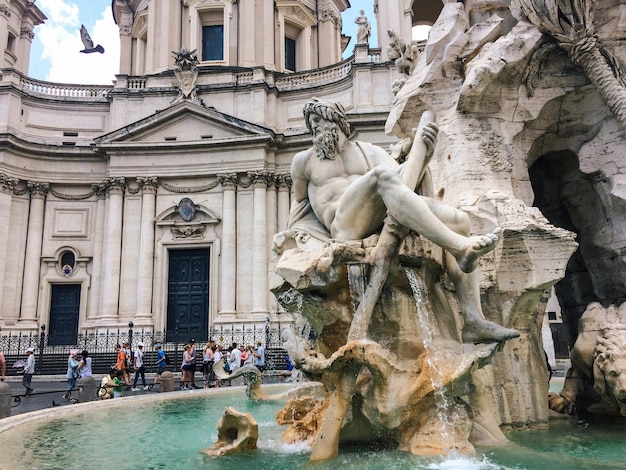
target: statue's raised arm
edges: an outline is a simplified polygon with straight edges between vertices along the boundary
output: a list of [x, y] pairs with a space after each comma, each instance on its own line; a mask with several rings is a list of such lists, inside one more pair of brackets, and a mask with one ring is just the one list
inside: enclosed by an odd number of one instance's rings
[[499, 229], [484, 235], [470, 235], [469, 218], [465, 213], [434, 199], [418, 195], [415, 190], [435, 145], [437, 129], [432, 116], [425, 116], [417, 131], [405, 164], [401, 166], [382, 148], [367, 143], [350, 140], [351, 128], [342, 104], [313, 99], [304, 105], [305, 122], [313, 137], [313, 147], [297, 154], [293, 161], [291, 175], [294, 187], [294, 200], [290, 228], [298, 221], [316, 219], [327, 231], [331, 240], [346, 241], [364, 239], [380, 230], [387, 214], [407, 230], [416, 232], [443, 248], [450, 258], [447, 262], [449, 276], [460, 288], [459, 299], [465, 319], [464, 341], [499, 341], [520, 335], [514, 330], [506, 329], [483, 318], [479, 296], [478, 277], [473, 273], [480, 257], [494, 249], [499, 240]]

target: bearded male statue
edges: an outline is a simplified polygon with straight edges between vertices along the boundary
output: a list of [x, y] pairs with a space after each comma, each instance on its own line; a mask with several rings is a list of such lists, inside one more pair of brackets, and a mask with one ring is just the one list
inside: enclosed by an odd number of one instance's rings
[[313, 137], [313, 146], [295, 155], [291, 169], [294, 197], [288, 229], [306, 231], [315, 237], [324, 240], [350, 241], [363, 239], [379, 231], [386, 216], [390, 215], [401, 225], [425, 237], [445, 250], [447, 274], [455, 285], [464, 321], [462, 340], [467, 343], [498, 342], [519, 336], [517, 330], [505, 328], [484, 318], [480, 301], [479, 275], [476, 270], [478, 259], [495, 248], [499, 240], [499, 229], [486, 235], [471, 236], [469, 218], [464, 212], [433, 199], [415, 193], [420, 177], [408, 178], [414, 187], [407, 187], [406, 172], [423, 172], [422, 168], [417, 169], [407, 166], [413, 152], [424, 151], [428, 160], [434, 149], [438, 129], [433, 122], [425, 126], [421, 136], [415, 136], [406, 163], [401, 165], [384, 150], [372, 144], [350, 140], [351, 130], [342, 104], [313, 99], [303, 106], [306, 124]]

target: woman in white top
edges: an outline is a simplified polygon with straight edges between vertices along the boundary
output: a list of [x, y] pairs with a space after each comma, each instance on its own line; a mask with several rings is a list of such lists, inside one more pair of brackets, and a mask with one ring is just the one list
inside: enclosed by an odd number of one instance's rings
[[92, 359], [89, 355], [87, 350], [83, 350], [81, 354], [81, 359], [79, 362], [78, 369], [80, 378], [86, 377], [88, 376], [92, 376]]

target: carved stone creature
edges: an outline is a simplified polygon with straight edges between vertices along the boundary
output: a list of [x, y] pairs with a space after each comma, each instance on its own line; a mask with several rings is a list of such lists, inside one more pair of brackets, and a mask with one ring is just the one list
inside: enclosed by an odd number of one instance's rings
[[389, 59], [394, 61], [396, 66], [398, 67], [398, 71], [403, 75], [405, 80], [410, 76], [414, 69], [420, 56], [420, 53], [418, 47], [418, 43], [416, 40], [412, 40], [407, 43], [394, 31], [390, 29], [387, 31], [390, 41], [387, 47], [387, 52]]
[[572, 366], [569, 370], [561, 394], [550, 396], [550, 408], [557, 412], [573, 414], [576, 406], [579, 413], [585, 409], [591, 413], [626, 417], [626, 302], [618, 308], [612, 306], [605, 308], [593, 301], [587, 308], [580, 319], [578, 336], [571, 354]]
[[256, 449], [258, 436], [258, 425], [250, 413], [241, 413], [231, 407], [226, 407], [217, 425], [218, 429], [218, 440], [211, 446], [202, 450], [203, 453], [212, 456], [220, 456], [229, 453], [238, 452]]

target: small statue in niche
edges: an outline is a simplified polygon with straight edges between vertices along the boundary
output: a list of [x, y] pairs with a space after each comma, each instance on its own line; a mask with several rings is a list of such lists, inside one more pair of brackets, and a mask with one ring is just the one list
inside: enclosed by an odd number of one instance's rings
[[184, 100], [190, 100], [200, 105], [204, 105], [201, 99], [197, 96], [196, 87], [196, 83], [198, 74], [197, 65], [199, 62], [196, 54], [196, 50], [188, 51], [183, 47], [180, 52], [173, 52], [175, 61], [174, 73], [178, 81], [179, 90], [179, 94], [173, 102], [174, 103]]

